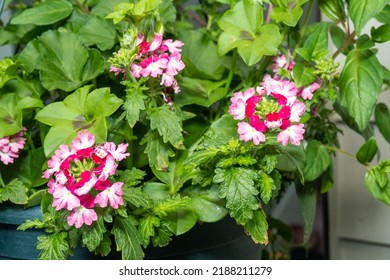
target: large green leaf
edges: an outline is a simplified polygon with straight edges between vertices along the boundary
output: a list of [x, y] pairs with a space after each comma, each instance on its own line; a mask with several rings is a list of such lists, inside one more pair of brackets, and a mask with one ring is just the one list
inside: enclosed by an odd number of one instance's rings
[[323, 22], [316, 25], [312, 32], [305, 41], [302, 48], [297, 49], [297, 52], [306, 60], [313, 60], [317, 59], [321, 57], [328, 52], [328, 31], [329, 25], [327, 22]]
[[328, 151], [318, 140], [313, 140], [308, 143], [306, 150], [306, 165], [303, 171], [304, 175], [305, 181], [312, 181], [318, 178], [322, 173], [326, 171], [329, 166], [331, 162], [331, 159]]
[[159, 135], [157, 131], [149, 131], [142, 140], [140, 144], [146, 144], [145, 154], [147, 153], [149, 160], [149, 165], [156, 168], [157, 170], [166, 171], [168, 170], [169, 162], [169, 158], [174, 156], [175, 154], [169, 145], [163, 141], [162, 137]]
[[148, 209], [153, 207], [153, 202], [149, 195], [145, 193], [139, 188], [129, 187], [125, 185], [123, 188], [123, 197], [126, 202], [131, 204], [138, 208], [141, 207], [144, 209]]
[[136, 92], [134, 93], [128, 93], [126, 96], [126, 100], [123, 106], [123, 108], [126, 112], [126, 118], [130, 126], [131, 127], [135, 127], [134, 126], [139, 119], [140, 114], [142, 110], [145, 110], [145, 102], [146, 96], [141, 93]]
[[[73, 33], [53, 31], [46, 31], [37, 41], [31, 41], [32, 46], [28, 49], [29, 53], [25, 54], [25, 56], [34, 58], [30, 63], [30, 67], [35, 67], [40, 70], [40, 76], [43, 86], [49, 90], [60, 89], [67, 91], [75, 90], [104, 71], [105, 63], [103, 58], [98, 50], [89, 50], [84, 46], [80, 37]], [[33, 56], [39, 52], [39, 56]]]
[[221, 169], [217, 169], [213, 181], [219, 184], [219, 196], [226, 199], [226, 206], [229, 210], [230, 215], [235, 218], [238, 223], [244, 225], [249, 221], [253, 219], [253, 211], [259, 208], [259, 203], [256, 196], [258, 195], [259, 191], [254, 185], [254, 181], [257, 177], [257, 173], [253, 170], [243, 168], [233, 167], [227, 170]]
[[26, 9], [21, 13], [13, 18], [12, 17], [11, 24], [26, 24], [43, 25], [47, 25], [52, 24], [67, 17], [71, 14], [73, 10], [73, 6], [69, 1], [65, 0], [53, 0], [49, 1], [46, 1], [38, 5], [31, 8]]
[[122, 260], [136, 260], [143, 259], [144, 255], [142, 248], [142, 240], [140, 235], [132, 220], [132, 219], [117, 216], [115, 219], [112, 231], [113, 235], [114, 234], [118, 252], [119, 251], [122, 251]]
[[340, 101], [342, 106], [347, 109], [350, 116], [355, 119], [356, 122], [360, 131], [362, 131], [366, 128], [372, 114], [380, 92], [383, 80], [383, 71], [381, 65], [373, 52], [366, 50], [363, 51], [355, 49], [348, 54], [346, 62], [340, 78]]
[[292, 27], [296, 26], [299, 20], [303, 13], [303, 9], [299, 6], [295, 6], [294, 8], [274, 7], [276, 8], [272, 9], [271, 16], [272, 19], [278, 22], [281, 22], [287, 25]]
[[[96, 45], [101, 50], [106, 50], [111, 49], [114, 45], [117, 39], [117, 35], [116, 31], [115, 26], [112, 22], [99, 17], [90, 16], [85, 24], [81, 28], [79, 32], [81, 36], [83, 42], [88, 46]], [[95, 31], [99, 30], [99, 32]]]
[[103, 217], [99, 217], [98, 220], [88, 227], [83, 231], [82, 236], [82, 244], [86, 246], [91, 252], [98, 248], [101, 243], [103, 240], [106, 229], [104, 225], [104, 221]]
[[348, 9], [351, 19], [354, 24], [357, 35], [360, 35], [363, 29], [368, 22], [370, 20], [378, 14], [385, 6], [388, 2], [388, 0], [374, 0], [376, 1], [368, 0], [350, 0], [348, 4]]

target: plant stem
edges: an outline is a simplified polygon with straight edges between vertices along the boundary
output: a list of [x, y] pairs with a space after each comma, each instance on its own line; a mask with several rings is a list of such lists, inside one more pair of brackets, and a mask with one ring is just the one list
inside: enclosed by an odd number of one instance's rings
[[[341, 149], [331, 146], [326, 145], [322, 144], [324, 145], [321, 145], [329, 150], [343, 154], [355, 160], [356, 162], [357, 160], [357, 159], [355, 155], [351, 153]], [[370, 165], [366, 164], [364, 164], [365, 167], [370, 168]]]
[[352, 33], [347, 36], [347, 37], [341, 45], [332, 56], [333, 60], [334, 59], [351, 43], [354, 43], [355, 31], [352, 32]]
[[301, 35], [294, 49], [293, 56], [294, 58], [296, 54], [296, 49], [299, 48], [299, 47], [302, 42], [302, 40], [305, 34], [308, 23], [312, 10], [314, 4], [314, 0], [313, 0], [311, 1], [310, 1], [306, 14], [304, 20], [301, 30]]
[[0, 186], [4, 188], [6, 186], [3, 180], [2, 175], [0, 170]]
[[76, 0], [74, 1], [76, 6], [85, 14], [88, 15], [90, 12], [88, 8], [81, 4], [79, 0]]
[[265, 22], [266, 24], [270, 23], [270, 16], [274, 6], [270, 3], [268, 9]]

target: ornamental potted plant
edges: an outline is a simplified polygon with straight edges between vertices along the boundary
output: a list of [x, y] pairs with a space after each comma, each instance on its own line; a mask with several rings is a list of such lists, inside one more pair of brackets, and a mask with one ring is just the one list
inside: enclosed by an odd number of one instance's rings
[[[387, 124], [390, 119], [387, 104], [377, 102], [381, 90], [389, 81], [389, 71], [378, 61], [374, 47], [389, 40], [389, 1], [348, 0], [242, 0], [167, 1], [155, 0], [48, 0], [29, 3], [6, 1], [5, 7], [13, 10], [12, 18], [0, 28], [0, 44], [15, 44], [15, 55], [0, 60], [0, 185], [1, 216], [4, 221], [1, 234], [6, 234], [11, 218], [4, 218], [6, 213], [16, 210], [21, 224], [17, 231], [35, 232], [38, 237], [32, 242], [39, 250], [39, 259], [66, 259], [80, 248], [102, 257], [110, 257], [118, 250], [122, 259], [142, 259], [152, 247], [169, 247], [169, 242], [188, 237], [183, 246], [193, 243], [197, 230], [227, 219], [251, 238], [251, 248], [265, 248], [271, 252], [278, 236], [288, 240], [281, 223], [272, 218], [270, 210], [280, 199], [288, 188], [295, 188], [302, 201], [302, 209], [305, 220], [304, 242], [309, 241], [317, 192], [325, 193], [333, 186], [332, 163], [334, 153], [341, 150], [336, 139], [340, 130], [332, 116], [337, 115], [350, 127], [365, 138], [367, 142], [356, 152], [356, 159], [367, 167], [365, 185], [375, 198], [389, 205], [388, 160], [371, 163], [379, 153], [370, 120], [373, 116], [380, 133], [389, 141], [390, 135]], [[308, 23], [316, 3], [328, 21]], [[362, 29], [374, 17], [384, 24], [364, 35]], [[339, 55], [347, 57], [343, 66], [335, 61]], [[336, 52], [329, 51], [329, 36], [336, 47]], [[219, 231], [218, 239], [236, 230]], [[25, 218], [24, 214], [32, 209], [36, 216]], [[8, 233], [8, 242], [17, 237]]]

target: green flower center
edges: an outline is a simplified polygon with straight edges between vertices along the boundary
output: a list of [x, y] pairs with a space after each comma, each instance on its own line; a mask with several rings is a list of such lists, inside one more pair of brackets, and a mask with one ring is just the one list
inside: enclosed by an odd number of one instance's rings
[[256, 104], [255, 114], [259, 115], [261, 119], [265, 119], [266, 115], [270, 114], [271, 113], [278, 112], [279, 110], [279, 105], [277, 101], [272, 97], [266, 96], [265, 95], [257, 105]]
[[95, 163], [89, 158], [85, 158], [81, 161], [77, 160], [70, 163], [70, 168], [69, 170], [72, 176], [74, 177], [76, 181], [79, 181], [81, 178], [81, 173], [85, 171], [90, 171], [95, 167]]

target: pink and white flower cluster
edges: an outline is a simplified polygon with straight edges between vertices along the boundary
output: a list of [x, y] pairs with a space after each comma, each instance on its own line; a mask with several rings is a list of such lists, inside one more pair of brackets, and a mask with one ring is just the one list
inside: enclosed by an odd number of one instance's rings
[[10, 136], [6, 136], [0, 139], [0, 160], [6, 165], [11, 164], [15, 161], [13, 160], [19, 157], [19, 151], [24, 148], [25, 143], [26, 141], [24, 137], [24, 133], [26, 130], [26, 128], [21, 128], [23, 129], [19, 132], [15, 134]]
[[[163, 40], [162, 34], [156, 34], [150, 44], [147, 40], [145, 40], [143, 33], [137, 37], [136, 45], [138, 48], [138, 52], [135, 60], [131, 66], [131, 72], [135, 78], [146, 77], [161, 78], [160, 85], [173, 89], [175, 93], [181, 92], [175, 77], [185, 66], [181, 58], [181, 47], [185, 44], [178, 40], [173, 41], [172, 39]], [[111, 71], [118, 73], [121, 71], [112, 67]]]
[[[301, 116], [306, 112], [306, 104], [301, 100], [311, 100], [315, 91], [319, 89], [320, 85], [316, 83], [304, 88], [297, 88], [294, 82], [276, 75], [273, 77], [267, 73], [259, 86], [250, 88], [243, 92], [236, 92], [231, 99], [231, 104], [229, 108], [229, 113], [233, 116], [235, 120], [241, 120], [238, 124], [238, 132], [241, 141], [252, 141], [256, 146], [266, 141], [266, 132], [270, 132], [277, 133], [277, 141], [285, 146], [290, 142], [294, 145], [299, 145], [302, 140], [305, 131], [304, 126], [301, 122]], [[275, 59], [274, 70], [278, 67], [282, 67], [288, 71], [292, 71], [293, 62], [289, 62], [289, 67], [284, 56], [279, 59]]]
[[115, 174], [119, 162], [130, 155], [126, 151], [128, 144], [120, 144], [117, 146], [112, 142], [106, 142], [100, 145], [95, 145], [95, 137], [87, 131], [79, 132], [77, 137], [72, 140], [70, 147], [62, 144], [48, 162], [48, 168], [43, 174], [43, 178], [50, 179], [48, 183], [49, 188], [48, 191], [53, 197], [52, 205], [57, 211], [64, 209], [71, 211], [67, 219], [68, 224], [80, 228], [83, 224], [90, 225], [97, 220], [97, 214], [94, 209], [97, 204], [102, 208], [109, 206], [116, 209], [123, 204], [122, 193], [123, 182], [117, 182], [113, 183], [108, 179]]

